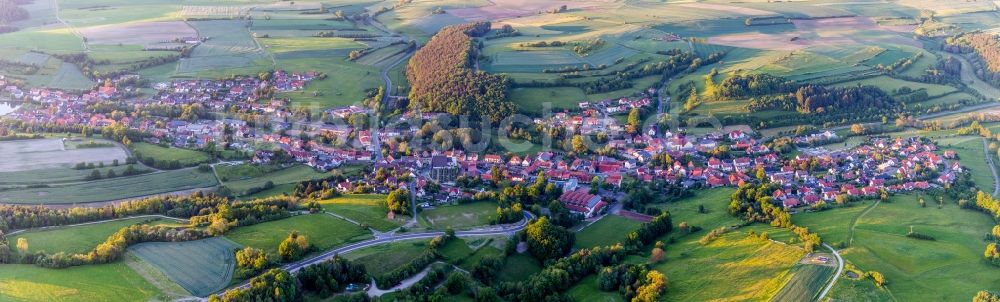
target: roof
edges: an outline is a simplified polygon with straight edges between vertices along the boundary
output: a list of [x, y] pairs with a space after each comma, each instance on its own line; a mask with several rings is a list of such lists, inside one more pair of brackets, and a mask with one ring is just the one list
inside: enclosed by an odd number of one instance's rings
[[599, 196], [593, 195], [584, 189], [578, 189], [578, 190], [567, 192], [560, 196], [559, 200], [571, 209], [578, 208], [594, 209], [601, 200]]

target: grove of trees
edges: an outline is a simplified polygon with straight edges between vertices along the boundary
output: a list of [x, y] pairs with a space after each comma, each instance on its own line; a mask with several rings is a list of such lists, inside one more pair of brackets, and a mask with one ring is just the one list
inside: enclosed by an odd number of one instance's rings
[[575, 240], [574, 234], [564, 228], [550, 222], [548, 218], [543, 216], [529, 224], [525, 230], [527, 237], [528, 251], [535, 257], [543, 262], [549, 260], [560, 258], [567, 254], [572, 247]]
[[406, 73], [411, 86], [409, 96], [411, 109], [427, 112], [445, 112], [455, 115], [483, 115], [495, 122], [516, 112], [516, 106], [506, 100], [509, 80], [505, 75], [495, 75], [470, 69], [472, 62], [477, 59], [477, 47], [472, 37], [477, 37], [489, 32], [491, 24], [487, 22], [475, 23], [449, 26], [442, 29], [432, 37], [430, 41], [416, 52], [409, 62]]

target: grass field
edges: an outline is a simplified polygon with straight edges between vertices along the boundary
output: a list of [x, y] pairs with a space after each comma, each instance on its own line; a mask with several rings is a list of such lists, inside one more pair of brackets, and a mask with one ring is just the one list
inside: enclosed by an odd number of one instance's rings
[[576, 108], [579, 102], [588, 100], [582, 89], [575, 87], [553, 87], [551, 88], [515, 88], [511, 90], [509, 98], [518, 105], [520, 109], [526, 112], [536, 113], [540, 113], [548, 102], [553, 110], [569, 108]]
[[8, 238], [12, 243], [21, 238], [26, 239], [29, 245], [29, 252], [43, 251], [52, 254], [64, 251], [68, 254], [89, 252], [117, 231], [125, 227], [138, 224], [166, 225], [178, 224], [178, 221], [156, 218], [135, 218], [78, 226], [24, 232]]
[[617, 291], [607, 292], [601, 291], [598, 287], [597, 275], [589, 275], [567, 291], [566, 295], [576, 301], [612, 302], [624, 301], [622, 296]]
[[195, 169], [177, 170], [100, 180], [70, 185], [38, 188], [13, 189], [0, 192], [0, 202], [28, 204], [68, 204], [110, 201], [193, 189], [213, 187], [218, 183], [213, 174], [200, 172]]
[[[794, 214], [793, 222], [816, 231], [823, 239], [840, 237], [853, 233], [853, 242], [840, 252], [846, 261], [865, 271], [877, 271], [885, 275], [889, 283], [888, 288], [895, 300], [904, 301], [927, 299], [942, 301], [964, 300], [974, 295], [976, 291], [1000, 284], [1000, 275], [996, 274], [996, 269], [981, 261], [983, 247], [982, 234], [996, 223], [986, 215], [975, 211], [961, 209], [951, 200], [945, 199], [943, 208], [937, 209], [935, 198], [925, 197], [928, 205], [925, 209], [919, 206], [915, 194], [891, 196], [890, 201], [881, 203], [861, 218], [843, 212], [858, 212], [855, 208], [837, 208], [822, 213], [843, 217], [842, 219], [818, 220], [809, 219], [801, 221]], [[869, 295], [858, 290], [856, 286], [838, 286], [832, 296], [848, 296]], [[916, 240], [905, 236], [911, 226], [915, 231], [935, 237], [934, 241]], [[852, 220], [856, 220], [854, 231], [850, 231]]]
[[667, 248], [667, 260], [653, 268], [663, 272], [674, 285], [669, 293], [665, 295], [668, 301], [715, 300], [760, 300], [769, 299], [780, 290], [791, 269], [805, 253], [801, 248], [780, 243], [748, 238], [744, 232], [737, 231], [728, 233], [706, 245], [699, 244], [697, 240], [703, 233], [694, 236], [690, 235]]
[[484, 257], [496, 255], [497, 256], [503, 256], [503, 251], [502, 251], [492, 245], [488, 244], [483, 246], [476, 250], [471, 254], [464, 257], [453, 263], [459, 267], [466, 270], [472, 270]]
[[834, 211], [810, 212], [799, 213], [792, 216], [793, 222], [799, 225], [809, 226], [812, 231], [822, 234], [822, 239], [832, 246], [837, 246], [843, 243], [846, 244], [851, 236], [850, 231], [850, 225], [854, 223], [854, 219], [874, 204], [874, 201], [864, 201], [860, 203], [853, 203], [848, 207], [839, 208]]
[[852, 279], [842, 275], [827, 296], [835, 301], [895, 301], [890, 292], [882, 288], [878, 288], [870, 279]]
[[505, 260], [505, 265], [496, 277], [502, 281], [512, 281], [510, 282], [526, 280], [532, 275], [542, 270], [541, 264], [533, 257], [529, 253], [522, 254], [515, 254], [508, 256]]
[[474, 203], [450, 206], [440, 206], [420, 212], [418, 220], [422, 226], [434, 229], [443, 229], [450, 227], [457, 230], [487, 225], [492, 217], [496, 214], [497, 204], [490, 202], [476, 202]]
[[386, 210], [382, 204], [385, 201], [386, 195], [347, 195], [333, 199], [320, 201], [325, 211], [340, 215], [359, 223], [363, 224], [382, 232], [390, 231], [404, 225], [407, 218], [401, 217], [392, 221], [386, 218]]
[[450, 263], [457, 264], [474, 253], [475, 251], [471, 248], [469, 246], [465, 240], [460, 238], [455, 238], [438, 248], [438, 251], [444, 259]]
[[70, 302], [83, 301], [132, 301], [163, 300], [167, 298], [154, 286], [122, 262], [117, 262], [112, 264], [90, 265], [73, 267], [64, 269], [47, 269], [32, 265], [0, 265], [0, 300], [7, 301], [29, 301], [33, 302], [62, 301]]
[[371, 238], [370, 232], [339, 218], [324, 214], [311, 214], [291, 217], [284, 219], [237, 228], [227, 233], [226, 237], [242, 245], [262, 249], [270, 253], [277, 254], [277, 249], [281, 241], [288, 237], [291, 232], [295, 231], [307, 237], [309, 242], [320, 251], [329, 249], [339, 245]]
[[267, 173], [254, 176], [253, 174], [245, 176], [252, 176], [246, 179], [224, 181], [225, 186], [231, 189], [238, 195], [244, 195], [247, 190], [256, 187], [262, 187], [270, 180], [274, 185], [293, 184], [303, 181], [317, 179], [321, 179], [329, 175], [325, 173], [318, 172], [313, 168], [303, 165], [296, 165], [291, 167]]
[[573, 52], [568, 50], [561, 49], [559, 50], [516, 51], [510, 51], [500, 52], [493, 56], [492, 61], [487, 69], [491, 72], [497, 73], [506, 72], [541, 72], [545, 69], [557, 69], [564, 66], [578, 66], [590, 63], [583, 60]]
[[[18, 185], [49, 184], [47, 185], [73, 183], [86, 181], [93, 171], [90, 169], [78, 170], [70, 168], [47, 168], [43, 169], [11, 172], [0, 172], [0, 185]], [[116, 174], [121, 175], [127, 167], [127, 165], [122, 165], [115, 167], [108, 165], [104, 168], [96, 168], [105, 176], [108, 170], [113, 170]], [[138, 170], [149, 170], [149, 168], [141, 164], [137, 164], [133, 167]]]
[[801, 264], [793, 267], [790, 273], [792, 277], [777, 294], [771, 298], [771, 301], [815, 301], [815, 299], [827, 284], [830, 279], [836, 271], [836, 267], [832, 266], [818, 265]]
[[[346, 60], [352, 50], [367, 48], [367, 46], [351, 39], [340, 38], [293, 37], [291, 38], [276, 38], [260, 39], [279, 65], [288, 70], [321, 72], [327, 75], [326, 79], [313, 81], [303, 90], [277, 94], [291, 100], [292, 106], [313, 109], [322, 109], [334, 106], [344, 106], [359, 103], [366, 97], [369, 89], [375, 89], [382, 84], [379, 67], [373, 63], [369, 65]], [[364, 58], [373, 55], [379, 55], [379, 50], [358, 60], [370, 60], [374, 58]]]
[[859, 84], [864, 85], [871, 85], [876, 86], [891, 94], [894, 91], [904, 87], [908, 87], [914, 90], [922, 89], [926, 89], [929, 96], [933, 97], [942, 95], [956, 91], [953, 87], [942, 85], [921, 83], [902, 80], [885, 76], [880, 76], [861, 80], [844, 82], [836, 84], [835, 86], [842, 87], [846, 87], [855, 86]]
[[164, 147], [143, 142], [132, 144], [131, 149], [135, 152], [141, 154], [142, 157], [149, 157], [154, 159], [158, 162], [167, 161], [172, 161], [176, 160], [180, 162], [182, 166], [191, 166], [211, 161], [211, 156], [207, 153], [201, 151], [186, 149], [171, 147]]
[[[711, 230], [719, 227], [736, 225], [741, 222], [727, 213], [731, 187], [696, 191], [695, 196], [666, 204], [663, 208], [669, 210], [675, 225], [685, 221], [690, 225], [702, 227], [702, 231], [677, 238], [666, 248], [666, 260], [652, 268], [664, 273], [673, 285], [665, 296], [667, 301], [714, 300], [724, 301], [741, 300], [766, 300], [776, 294], [787, 279], [790, 270], [805, 253], [800, 247], [772, 241], [764, 241], [748, 238], [746, 234], [750, 229], [757, 232], [767, 231], [773, 239], [780, 241], [788, 240], [793, 236], [788, 231], [764, 225], [753, 225], [730, 232], [703, 246], [697, 241]], [[706, 213], [698, 213], [698, 205], [705, 205]], [[669, 234], [660, 240], [667, 242], [674, 234]]]
[[344, 255], [344, 257], [348, 259], [364, 265], [369, 273], [374, 274], [388, 272], [406, 264], [417, 257], [427, 249], [427, 244], [428, 240], [412, 240], [389, 243], [360, 249]]
[[232, 181], [246, 180], [263, 176], [278, 170], [281, 170], [281, 166], [277, 165], [263, 165], [247, 163], [234, 165], [230, 164], [224, 164], [216, 165], [215, 168], [216, 173], [221, 181], [225, 182]]
[[574, 246], [581, 249], [599, 246], [605, 246], [624, 241], [627, 234], [633, 230], [637, 229], [642, 223], [638, 221], [615, 215], [607, 215], [607, 216], [576, 233], [576, 240]]
[[247, 71], [248, 69], [261, 70], [272, 67], [273, 63], [252, 37], [246, 26], [247, 21], [241, 20], [213, 20], [209, 21], [197, 21], [189, 22], [197, 31], [200, 37], [210, 38], [193, 49], [189, 58], [182, 59], [177, 69], [177, 73], [182, 74], [202, 76], [223, 76], [236, 73], [237, 74]]
[[[690, 225], [701, 227], [706, 230], [710, 230], [716, 227], [724, 225], [734, 225], [739, 223], [738, 219], [730, 216], [727, 211], [730, 195], [735, 191], [731, 188], [714, 188], [716, 189], [701, 190], [695, 191], [695, 196], [667, 204], [660, 207], [670, 212], [672, 220], [675, 224], [686, 222]], [[706, 213], [698, 213], [699, 205], [703, 205], [706, 209]]]
[[195, 296], [205, 296], [221, 289], [229, 284], [235, 267], [234, 251], [241, 246], [222, 237], [215, 237], [200, 240], [185, 242], [149, 242], [129, 247], [129, 251], [143, 261], [152, 265], [160, 270], [173, 281]]
[[958, 156], [963, 168], [969, 170], [972, 178], [978, 188], [982, 188], [988, 192], [992, 192], [994, 181], [991, 171], [987, 165], [983, 148], [984, 146], [982, 140], [978, 137], [966, 136], [968, 137], [953, 137], [938, 139], [938, 144], [943, 148], [949, 150], [954, 150]]
[[56, 89], [79, 90], [86, 90], [94, 88], [96, 86], [96, 82], [86, 77], [77, 66], [70, 63], [63, 62], [50, 82], [45, 86]]

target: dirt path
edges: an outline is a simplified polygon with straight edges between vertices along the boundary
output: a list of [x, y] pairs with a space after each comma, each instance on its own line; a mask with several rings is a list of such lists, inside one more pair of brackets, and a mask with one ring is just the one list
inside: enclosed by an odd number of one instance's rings
[[865, 216], [881, 203], [881, 199], [877, 200], [863, 212], [852, 220], [849, 228], [848, 239], [848, 245], [852, 245], [853, 241], [854, 232], [858, 221]]
[[55, 11], [55, 18], [62, 24], [74, 35], [82, 39], [82, 45], [85, 52], [90, 52], [89, 46], [86, 41], [86, 38], [77, 29], [61, 18], [60, 11], [59, 0], [53, 0], [54, 7]]
[[403, 289], [407, 289], [424, 278], [432, 268], [430, 265], [415, 275], [401, 281], [401, 283], [391, 288], [383, 290], [378, 288], [373, 278], [369, 289], [366, 293], [371, 297], [378, 297], [388, 293], [399, 291]]

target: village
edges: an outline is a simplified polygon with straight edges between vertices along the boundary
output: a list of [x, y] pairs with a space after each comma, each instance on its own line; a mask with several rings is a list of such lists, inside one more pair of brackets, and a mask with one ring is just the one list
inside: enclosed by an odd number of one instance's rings
[[[411, 148], [404, 157], [396, 144], [382, 143], [390, 140], [405, 141], [419, 131], [418, 126], [407, 129], [380, 129], [310, 121], [294, 114], [286, 102], [268, 97], [272, 92], [297, 91], [321, 75], [313, 72], [291, 73], [279, 71], [256, 77], [237, 77], [225, 80], [189, 80], [155, 84], [156, 93], [147, 98], [131, 98], [127, 104], [151, 113], [172, 112], [168, 114], [125, 114], [117, 110], [94, 109], [134, 94], [132, 89], [108, 84], [82, 95], [44, 89], [22, 91], [15, 86], [4, 86], [10, 97], [25, 99], [36, 105], [24, 107], [7, 117], [28, 124], [98, 129], [118, 124], [143, 134], [146, 142], [184, 148], [201, 149], [225, 142], [229, 148], [245, 152], [254, 164], [271, 164], [279, 151], [294, 161], [324, 172], [345, 165], [369, 165], [394, 172], [388, 177], [377, 177], [373, 174], [330, 185], [345, 193], [385, 193], [398, 188], [411, 188], [424, 206], [451, 202], [483, 190], [455, 185], [459, 178], [493, 182], [495, 170], [514, 183], [531, 183], [541, 172], [564, 191], [561, 201], [569, 208], [590, 218], [621, 198], [622, 183], [629, 179], [644, 183], [662, 182], [691, 187], [740, 186], [765, 174], [768, 181], [782, 185], [772, 196], [786, 208], [815, 207], [820, 203], [843, 202], [843, 198], [874, 198], [886, 192], [908, 191], [949, 185], [962, 170], [952, 150], [939, 155], [935, 144], [917, 139], [876, 139], [848, 151], [830, 151], [818, 147], [786, 159], [769, 148], [760, 138], [742, 130], [715, 131], [702, 135], [685, 135], [683, 131], [658, 133], [653, 129], [633, 135], [623, 132], [625, 127], [606, 115], [649, 106], [650, 98], [610, 100], [581, 106], [580, 112], [561, 112], [533, 122], [583, 135], [610, 134], [605, 146], [614, 150], [613, 156], [575, 155], [546, 150], [531, 154], [474, 153], [457, 149]], [[372, 113], [369, 109], [357, 105], [327, 109], [322, 113], [325, 121]], [[803, 142], [837, 137], [829, 131], [796, 139]], [[443, 116], [435, 113], [407, 114], [425, 121]], [[219, 119], [207, 118], [213, 113], [238, 112], [242, 114]], [[590, 190], [596, 180], [601, 189]], [[164, 108], [180, 108], [180, 114]]]

